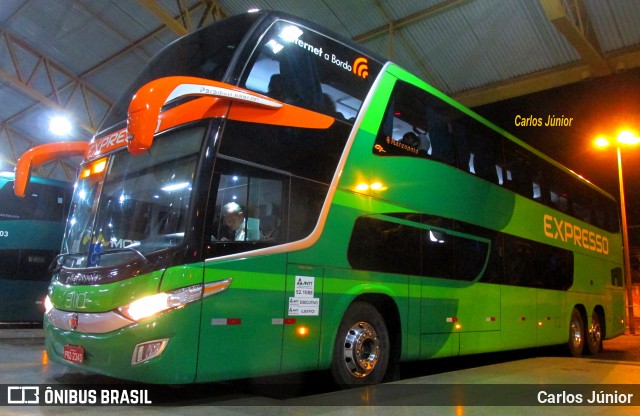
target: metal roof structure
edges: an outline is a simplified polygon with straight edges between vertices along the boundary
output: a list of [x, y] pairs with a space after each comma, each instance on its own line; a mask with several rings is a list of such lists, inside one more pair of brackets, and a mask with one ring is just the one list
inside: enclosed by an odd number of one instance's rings
[[[13, 170], [16, 158], [32, 146], [59, 140], [48, 131], [48, 120], [55, 113], [70, 115], [76, 124], [69, 140], [89, 140], [112, 105], [149, 59], [164, 46], [181, 36], [213, 21], [254, 8], [281, 10], [316, 22], [363, 44], [368, 48], [397, 63], [466, 105], [472, 107], [640, 67], [640, 2], [635, 0], [308, 0], [303, 2], [296, 0], [2, 0], [0, 11], [0, 112], [0, 170]], [[37, 174], [73, 182], [76, 171], [75, 161], [61, 161], [46, 166]]]

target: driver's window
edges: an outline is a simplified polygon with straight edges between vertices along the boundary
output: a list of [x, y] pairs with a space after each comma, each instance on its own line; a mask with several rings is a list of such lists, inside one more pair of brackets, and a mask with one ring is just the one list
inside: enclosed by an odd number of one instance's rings
[[219, 180], [213, 211], [213, 220], [211, 224], [210, 242], [226, 242], [264, 243], [271, 244], [280, 242], [285, 236], [283, 210], [284, 205], [283, 201], [285, 180], [270, 172], [232, 163], [220, 163], [228, 166], [216, 176]]

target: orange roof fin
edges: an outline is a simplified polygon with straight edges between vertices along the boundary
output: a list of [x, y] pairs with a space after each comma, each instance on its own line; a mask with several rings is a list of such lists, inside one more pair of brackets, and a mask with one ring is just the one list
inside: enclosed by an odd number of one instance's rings
[[159, 131], [161, 122], [160, 113], [163, 106], [177, 99], [187, 96], [212, 96], [216, 98], [242, 102], [268, 108], [277, 109], [282, 107], [283, 103], [257, 93], [221, 82], [194, 77], [174, 76], [157, 79], [146, 84], [137, 91], [129, 104], [127, 121], [128, 139], [128, 148], [130, 153], [139, 154], [151, 147], [154, 134]]
[[31, 175], [31, 168], [40, 166], [57, 159], [74, 156], [83, 156], [88, 148], [89, 142], [58, 142], [41, 145], [31, 148], [22, 155], [17, 162], [15, 172], [14, 192], [17, 197], [25, 197], [25, 191]]

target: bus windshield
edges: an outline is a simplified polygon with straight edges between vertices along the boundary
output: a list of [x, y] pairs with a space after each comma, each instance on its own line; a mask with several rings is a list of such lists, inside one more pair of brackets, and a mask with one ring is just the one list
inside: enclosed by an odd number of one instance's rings
[[165, 48], [154, 57], [123, 94], [103, 122], [101, 129], [109, 128], [126, 120], [128, 107], [132, 97], [139, 88], [151, 81], [159, 78], [178, 75], [183, 76], [190, 76], [221, 81], [230, 63], [236, 49], [251, 26], [262, 15], [255, 13], [231, 17], [179, 39]]
[[[157, 142], [144, 158], [137, 158], [125, 151], [117, 152], [107, 164], [106, 159], [99, 159], [83, 169], [89, 169], [93, 173], [78, 182], [72, 203], [72, 211], [63, 242], [63, 254], [72, 254], [65, 257], [64, 264], [69, 267], [109, 266], [128, 261], [133, 257], [143, 257], [148, 254], [181, 243], [184, 238], [186, 220], [192, 189], [192, 184], [205, 127], [199, 126], [171, 132], [160, 136]], [[102, 163], [107, 165], [102, 169], [94, 167]]]

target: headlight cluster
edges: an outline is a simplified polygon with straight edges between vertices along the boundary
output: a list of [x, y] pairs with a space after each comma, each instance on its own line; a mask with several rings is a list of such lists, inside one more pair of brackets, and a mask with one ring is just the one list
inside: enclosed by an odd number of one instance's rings
[[[171, 291], [158, 293], [150, 295], [137, 299], [126, 305], [117, 308], [115, 311], [126, 318], [132, 321], [137, 322], [163, 312], [183, 307], [188, 304], [220, 292], [225, 291], [230, 285], [233, 279], [230, 278], [205, 284], [199, 284], [178, 289]], [[48, 294], [44, 300], [45, 313], [49, 313], [54, 307]]]
[[202, 299], [203, 285], [196, 285], [179, 289], [171, 292], [154, 294], [136, 300], [128, 304], [117, 309], [120, 314], [134, 321], [139, 321], [157, 314], [163, 312], [185, 306], [189, 303]]

